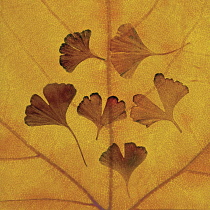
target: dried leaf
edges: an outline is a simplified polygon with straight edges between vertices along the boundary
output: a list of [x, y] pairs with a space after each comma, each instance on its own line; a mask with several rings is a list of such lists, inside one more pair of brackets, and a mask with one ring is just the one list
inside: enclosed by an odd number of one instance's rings
[[132, 142], [130, 143], [125, 143], [124, 146], [125, 155], [123, 156], [118, 145], [114, 143], [110, 146], [106, 152], [102, 153], [102, 154], [99, 160], [101, 164], [105, 165], [106, 166], [115, 170], [121, 174], [125, 181], [127, 186], [131, 175], [136, 168], [144, 161], [147, 155], [147, 152], [145, 148], [146, 147], [142, 147], [136, 146], [136, 144]]
[[147, 57], [153, 54], [144, 44], [140, 38], [139, 37], [136, 31], [133, 26], [129, 23], [128, 24], [124, 24], [119, 27], [117, 33], [117, 35], [111, 40], [111, 44], [110, 48], [112, 52], [111, 59], [111, 61], [115, 68], [121, 76], [130, 78], [133, 74], [140, 62]]
[[164, 55], [172, 53], [184, 47], [184, 46], [178, 49], [169, 52], [163, 53], [155, 53], [148, 49], [140, 38], [132, 24], [129, 23], [121, 25], [118, 29], [117, 34], [113, 39], [111, 39], [110, 49], [112, 53], [111, 57], [111, 61], [113, 65], [117, 71], [120, 75], [121, 76], [125, 78], [131, 78], [139, 64], [143, 60], [149, 56], [158, 55]]
[[119, 101], [118, 103], [118, 98], [114, 96], [108, 98], [102, 115], [102, 101], [101, 96], [97, 93], [91, 93], [90, 98], [86, 96], [84, 97], [82, 102], [81, 102], [77, 108], [77, 113], [85, 117], [95, 123], [95, 124], [98, 128], [96, 139], [97, 139], [100, 131], [102, 127], [113, 122], [119, 120], [124, 119], [126, 118], [125, 103], [124, 101]]
[[138, 94], [133, 97], [133, 101], [137, 106], [132, 107], [130, 116], [135, 121], [147, 126], [148, 127], [154, 123], [160, 120], [168, 120], [172, 122], [173, 122], [180, 132], [182, 132], [178, 125], [175, 121], [173, 117], [173, 111], [175, 106], [179, 101], [183, 97], [188, 93], [189, 93], [188, 87], [179, 82], [172, 79], [165, 78], [163, 74], [159, 73], [155, 75], [154, 79], [154, 83], [157, 89], [159, 95], [164, 107], [165, 111], [165, 112], [162, 110], [145, 96], [141, 94]]
[[69, 106], [69, 105], [73, 99], [76, 94], [76, 90], [72, 84], [66, 84], [62, 83], [60, 84], [54, 83], [52, 84], [48, 84], [48, 85], [44, 87], [43, 91], [44, 95], [47, 100], [49, 104], [49, 105], [39, 96], [35, 94], [31, 98], [30, 103], [31, 101], [31, 105], [27, 106], [25, 111], [26, 115], [24, 119], [26, 124], [29, 126], [53, 125], [62, 125], [64, 126], [70, 131], [74, 138], [76, 142], [80, 152], [85, 165], [87, 166], [84, 156], [77, 138], [72, 130], [67, 123], [66, 118], [66, 113]]
[[66, 112], [69, 106], [69, 105], [76, 94], [76, 90], [72, 84], [67, 84], [61, 83], [63, 84], [52, 83], [54, 84], [48, 84], [43, 90], [43, 92], [49, 104], [49, 105], [39, 96], [35, 94], [32, 96], [30, 101], [31, 105], [27, 106], [25, 113], [26, 113], [25, 122], [27, 125], [31, 126], [52, 125], [62, 125], [68, 127], [66, 120]]
[[67, 35], [64, 40], [65, 43], [62, 44], [59, 51], [60, 51], [61, 54], [65, 54], [60, 56], [60, 64], [67, 72], [71, 72], [75, 69], [77, 65], [83, 61], [88, 58], [97, 58], [103, 60], [105, 60], [99, 57], [94, 55], [90, 52], [89, 45], [89, 41], [91, 34], [91, 30], [85, 30], [81, 32], [82, 33], [77, 32]]
[[154, 83], [157, 90], [160, 98], [163, 104], [166, 114], [172, 118], [173, 118], [173, 110], [175, 106], [189, 91], [188, 87], [183, 85], [182, 83], [178, 81], [174, 81], [173, 79], [169, 79], [167, 78], [165, 79], [163, 74], [159, 73], [160, 74], [156, 74], [154, 78]]

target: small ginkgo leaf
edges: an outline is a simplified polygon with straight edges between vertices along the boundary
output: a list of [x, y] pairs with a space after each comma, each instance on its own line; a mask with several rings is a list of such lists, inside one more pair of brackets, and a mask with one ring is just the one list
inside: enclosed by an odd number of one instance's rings
[[154, 83], [158, 92], [160, 98], [163, 104], [166, 114], [172, 117], [173, 113], [173, 110], [175, 106], [181, 99], [183, 97], [188, 93], [189, 93], [189, 91], [188, 87], [183, 85], [181, 82], [177, 81], [175, 81], [172, 79], [165, 78], [163, 74], [161, 73], [159, 73], [155, 75], [154, 79]]
[[110, 45], [110, 49], [112, 53], [111, 57], [111, 61], [116, 70], [120, 75], [121, 76], [125, 78], [131, 78], [134, 73], [140, 62], [149, 56], [156, 55], [164, 55], [169, 54], [183, 48], [183, 47], [180, 48], [169, 52], [163, 53], [155, 53], [148, 49], [140, 38], [135, 29], [130, 23], [129, 23], [121, 25], [118, 29], [117, 34], [111, 41]]
[[96, 125], [98, 129], [96, 138], [97, 140], [100, 131], [103, 126], [111, 123], [118, 120], [125, 119], [126, 117], [125, 105], [124, 101], [119, 101], [118, 103], [118, 98], [114, 96], [108, 98], [102, 115], [102, 101], [101, 96], [97, 93], [91, 93], [90, 98], [87, 96], [84, 97], [82, 102], [81, 102], [77, 108], [77, 112], [81, 115], [92, 121]]
[[76, 93], [76, 90], [72, 84], [67, 84], [61, 83], [63, 84], [52, 83], [54, 84], [48, 84], [48, 85], [44, 87], [43, 91], [44, 95], [47, 100], [49, 104], [49, 105], [39, 96], [35, 94], [32, 96], [30, 101], [31, 105], [27, 106], [25, 111], [26, 115], [25, 119], [24, 119], [26, 124], [30, 126], [52, 125], [62, 125], [68, 127], [66, 120], [66, 112], [70, 104]]
[[65, 54], [60, 56], [60, 64], [67, 72], [71, 72], [75, 69], [78, 64], [88, 58], [97, 58], [103, 60], [105, 60], [104, 59], [94, 55], [90, 52], [89, 45], [89, 40], [91, 35], [91, 31], [89, 30], [85, 30], [81, 32], [82, 33], [77, 32], [67, 35], [64, 40], [65, 43], [62, 44], [59, 51], [60, 51], [61, 54]]
[[111, 61], [115, 68], [122, 77], [129, 78], [132, 76], [135, 70], [141, 61], [147, 57], [153, 54], [144, 44], [138, 35], [136, 31], [133, 26], [129, 23], [128, 24], [124, 24], [119, 27], [117, 33], [117, 34], [112, 40], [111, 38], [110, 48], [112, 53], [111, 57]]
[[130, 177], [133, 172], [145, 159], [147, 155], [147, 151], [146, 151], [145, 147], [140, 146], [136, 146], [136, 144], [132, 142], [130, 143], [125, 143], [124, 146], [124, 150], [125, 154], [123, 158], [123, 156], [118, 145], [114, 143], [110, 146], [106, 152], [102, 153], [101, 157], [99, 159], [100, 163], [120, 173], [124, 179], [126, 183], [127, 188], [128, 190], [128, 184]]
[[130, 116], [135, 121], [147, 126], [148, 127], [154, 123], [160, 120], [168, 120], [172, 122], [173, 122], [180, 132], [182, 132], [178, 125], [175, 121], [173, 117], [173, 111], [175, 106], [179, 101], [182, 97], [183, 97], [188, 93], [189, 93], [188, 87], [179, 82], [172, 79], [165, 78], [163, 74], [159, 73], [155, 75], [154, 79], [154, 83], [157, 89], [159, 95], [164, 107], [165, 111], [162, 110], [145, 96], [141, 94], [138, 94], [133, 97], [133, 101], [137, 106], [132, 107]]

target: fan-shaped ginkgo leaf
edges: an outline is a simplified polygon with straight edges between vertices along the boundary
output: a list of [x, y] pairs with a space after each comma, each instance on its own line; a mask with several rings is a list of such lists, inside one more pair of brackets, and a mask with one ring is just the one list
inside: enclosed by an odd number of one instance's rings
[[113, 65], [117, 71], [120, 75], [121, 76], [125, 78], [130, 78], [134, 73], [136, 69], [141, 61], [149, 56], [156, 55], [164, 55], [169, 54], [176, 51], [180, 49], [180, 48], [169, 52], [163, 53], [155, 53], [148, 49], [140, 38], [135, 29], [130, 23], [129, 23], [121, 25], [118, 29], [117, 34], [111, 41], [110, 45], [110, 49], [112, 53], [111, 57], [111, 61]]
[[142, 147], [136, 146], [136, 144], [132, 142], [130, 143], [125, 143], [124, 146], [125, 155], [123, 158], [123, 156], [118, 145], [114, 143], [110, 146], [106, 152], [102, 153], [102, 154], [99, 160], [101, 164], [102, 164], [115, 170], [121, 174], [125, 181], [127, 186], [131, 175], [134, 170], [143, 162], [147, 155], [147, 151], [146, 151], [145, 147]]
[[154, 78], [154, 83], [157, 90], [160, 98], [163, 104], [166, 114], [172, 117], [173, 113], [173, 110], [175, 106], [179, 101], [183, 97], [188, 93], [189, 93], [189, 91], [188, 87], [183, 85], [181, 82], [177, 81], [175, 81], [172, 79], [165, 78], [163, 74], [161, 73], [157, 74], [156, 74]]
[[98, 128], [97, 135], [96, 139], [97, 139], [100, 131], [103, 126], [111, 123], [118, 120], [124, 119], [126, 118], [125, 103], [126, 102], [122, 101], [118, 102], [118, 98], [114, 96], [108, 98], [102, 115], [102, 100], [99, 94], [97, 93], [91, 93], [90, 98], [86, 96], [84, 97], [82, 102], [79, 105], [77, 109], [78, 114], [79, 114], [94, 122], [95, 124]]
[[43, 91], [44, 95], [47, 100], [49, 104], [49, 105], [39, 96], [35, 94], [32, 96], [30, 101], [31, 105], [27, 106], [25, 111], [26, 115], [24, 119], [26, 124], [29, 126], [53, 125], [60, 125], [64, 126], [70, 131], [74, 138], [77, 144], [84, 162], [86, 166], [87, 165], [83, 154], [80, 146], [78, 140], [72, 130], [67, 123], [66, 118], [66, 113], [69, 106], [69, 105], [73, 99], [76, 94], [76, 90], [72, 84], [68, 84], [60, 83], [62, 84], [52, 83], [54, 84], [49, 84], [44, 87]]
[[89, 45], [89, 41], [91, 34], [91, 30], [85, 30], [81, 32], [82, 33], [77, 32], [67, 35], [64, 40], [66, 42], [62, 44], [59, 51], [61, 52], [59, 53], [65, 54], [60, 56], [60, 63], [67, 72], [71, 72], [75, 69], [78, 64], [88, 58], [97, 58], [103, 60], [105, 60], [99, 57], [94, 55], [90, 52]]
[[72, 84], [63, 84], [65, 83], [59, 84], [55, 83], [53, 84], [48, 84], [43, 90], [43, 92], [49, 104], [49, 105], [39, 96], [35, 94], [32, 96], [30, 101], [31, 105], [27, 106], [26, 111], [25, 123], [30, 126], [51, 125], [59, 125], [68, 126], [66, 120], [66, 112], [70, 104], [76, 93], [76, 90]]
[[181, 83], [172, 79], [165, 78], [163, 74], [159, 73], [155, 75], [154, 79], [154, 83], [156, 87], [165, 110], [165, 112], [162, 110], [145, 96], [141, 94], [138, 94], [133, 97], [133, 101], [137, 106], [132, 107], [131, 112], [131, 116], [133, 120], [147, 126], [148, 127], [155, 122], [159, 121], [160, 120], [168, 120], [174, 123], [177, 128], [178, 128], [180, 132], [182, 132], [178, 125], [175, 121], [173, 117], [173, 111], [175, 106], [183, 96], [185, 96], [189, 91], [187, 86], [185, 86]]

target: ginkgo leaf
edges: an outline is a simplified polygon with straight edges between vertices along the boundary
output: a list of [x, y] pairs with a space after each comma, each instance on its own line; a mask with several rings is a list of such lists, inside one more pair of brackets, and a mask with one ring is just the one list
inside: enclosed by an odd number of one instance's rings
[[31, 98], [30, 103], [31, 101], [31, 105], [27, 106], [25, 113], [26, 113], [25, 122], [27, 125], [31, 126], [52, 125], [62, 125], [68, 127], [66, 120], [66, 112], [71, 102], [76, 94], [76, 90], [72, 84], [67, 84], [61, 83], [63, 84], [52, 83], [54, 84], [48, 84], [43, 90], [43, 92], [49, 104], [49, 105], [38, 95], [34, 94]]
[[81, 102], [77, 108], [77, 112], [81, 115], [94, 122], [98, 129], [96, 138], [97, 140], [100, 131], [102, 127], [113, 122], [119, 120], [124, 119], [126, 118], [125, 103], [124, 101], [119, 101], [118, 103], [118, 99], [115, 95], [108, 98], [102, 115], [102, 101], [101, 96], [97, 93], [91, 93], [90, 98], [87, 96], [84, 97], [82, 102]]
[[159, 73], [155, 75], [154, 79], [154, 83], [164, 107], [165, 111], [165, 112], [161, 109], [145, 96], [141, 94], [138, 94], [133, 97], [133, 101], [137, 106], [132, 107], [130, 115], [133, 120], [147, 126], [148, 127], [154, 123], [160, 120], [168, 120], [172, 122], [173, 122], [180, 132], [182, 132], [178, 125], [175, 121], [173, 117], [173, 111], [175, 106], [189, 91], [188, 87], [183, 85], [183, 84], [178, 81], [175, 81], [172, 79], [165, 78], [163, 74]]
[[74, 138], [77, 144], [84, 162], [86, 166], [87, 165], [83, 154], [77, 138], [76, 137], [74, 133], [67, 123], [66, 118], [66, 113], [69, 106], [69, 105], [73, 99], [76, 94], [76, 90], [72, 84], [68, 84], [60, 83], [62, 84], [52, 83], [54, 84], [49, 84], [44, 87], [43, 91], [44, 95], [47, 100], [49, 104], [49, 105], [38, 95], [34, 94], [31, 98], [30, 103], [31, 101], [31, 105], [27, 106], [25, 111], [26, 115], [24, 119], [26, 124], [29, 126], [55, 125], [60, 125], [64, 126], [70, 131]]
[[92, 54], [89, 48], [89, 41], [91, 34], [91, 30], [85, 30], [81, 32], [82, 33], [76, 32], [72, 34], [69, 34], [65, 37], [64, 42], [66, 42], [62, 44], [59, 51], [60, 51], [61, 54], [65, 54], [60, 56], [60, 64], [67, 72], [71, 72], [75, 69], [78, 64], [88, 58], [97, 58], [103, 60], [105, 59], [99, 57]]
[[145, 147], [136, 146], [136, 144], [132, 142], [130, 143], [125, 143], [124, 146], [125, 155], [123, 156], [118, 145], [114, 143], [110, 146], [106, 152], [102, 153], [102, 154], [99, 160], [101, 164], [102, 164], [115, 170], [121, 174], [125, 181], [127, 187], [131, 175], [136, 168], [144, 161], [147, 155], [147, 151], [146, 151]]
[[180, 82], [179, 81], [175, 81], [172, 79], [165, 78], [163, 74], [161, 73], [159, 73], [155, 75], [154, 79], [154, 83], [157, 90], [160, 98], [163, 104], [166, 114], [172, 118], [173, 116], [173, 110], [175, 106], [189, 91], [188, 87], [184, 85]]
[[140, 62], [149, 56], [158, 55], [164, 55], [169, 54], [176, 51], [180, 49], [180, 48], [169, 52], [163, 53], [155, 53], [148, 49], [140, 38], [134, 27], [129, 23], [121, 25], [118, 29], [117, 34], [113, 39], [111, 39], [110, 45], [110, 49], [112, 53], [111, 57], [111, 61], [113, 65], [117, 71], [120, 75], [121, 76], [125, 78], [131, 78], [134, 73]]

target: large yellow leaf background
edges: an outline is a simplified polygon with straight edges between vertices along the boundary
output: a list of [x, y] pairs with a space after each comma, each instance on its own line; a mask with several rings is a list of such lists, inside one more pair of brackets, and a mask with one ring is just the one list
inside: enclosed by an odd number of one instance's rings
[[[90, 0], [86, 1], [70, 0], [51, 1], [47, 0], [18, 0], [14, 1], [2, 0], [0, 4], [1, 8], [1, 33], [0, 122], [1, 126], [0, 141], [0, 209], [80, 209], [84, 210], [99, 209], [119, 210], [136, 209], [208, 209], [210, 196], [209, 192], [210, 154], [210, 126], [209, 121], [210, 75], [209, 71], [210, 65], [210, 8], [209, 1], [163, 0], [156, 1], [150, 0], [125, 0], [107, 1]], [[43, 97], [43, 87], [53, 82], [73, 84], [78, 91], [67, 113], [67, 121], [80, 141], [88, 166], [84, 165], [74, 139], [65, 127], [57, 126], [46, 126], [30, 127], [24, 124], [25, 108], [30, 102], [30, 97], [35, 93]], [[163, 107], [154, 86], [153, 80], [155, 73], [164, 73], [165, 77], [180, 81], [189, 88], [189, 93], [175, 106], [174, 117], [184, 132], [180, 133], [172, 123], [167, 121], [157, 122], [148, 128], [135, 122], [129, 117], [130, 109], [134, 104], [132, 100], [134, 94], [145, 94], [158, 106]], [[131, 79], [125, 79], [120, 76], [110, 63], [109, 41], [116, 33], [119, 26], [126, 23], [133, 24], [140, 37], [148, 48], [158, 53], [174, 50], [189, 42], [181, 51], [163, 56], [152, 56], [142, 61]], [[127, 119], [115, 122], [111, 125], [102, 129], [98, 141], [95, 140], [96, 132], [96, 127], [92, 122], [77, 114], [76, 107], [84, 97], [96, 92], [102, 96], [104, 106], [108, 96], [114, 95], [125, 101], [128, 114]], [[133, 172], [129, 183], [130, 199], [128, 196], [123, 178], [115, 171], [112, 177], [108, 168], [100, 164], [99, 157], [113, 142], [117, 143], [123, 153], [124, 143], [129, 142], [134, 142], [139, 146], [147, 147], [148, 155], [144, 162]], [[59, 64], [59, 48], [65, 36], [70, 33], [82, 31], [89, 28], [92, 32], [90, 43], [91, 51], [107, 60], [88, 59], [79, 64], [73, 73], [67, 73]], [[31, 145], [70, 175], [72, 179], [68, 178], [56, 168], [45, 161], [24, 145], [23, 140]], [[79, 187], [71, 180], [76, 180]]]

